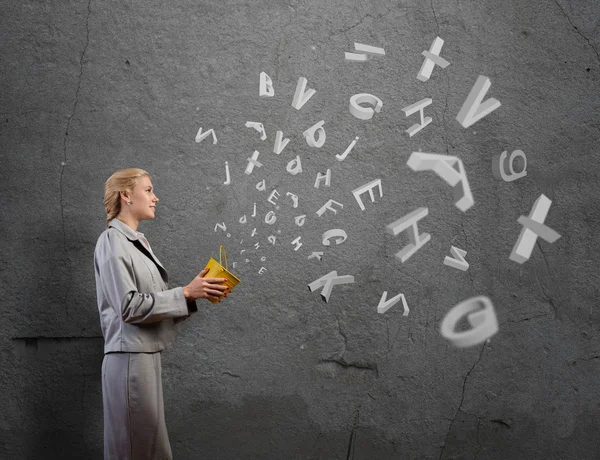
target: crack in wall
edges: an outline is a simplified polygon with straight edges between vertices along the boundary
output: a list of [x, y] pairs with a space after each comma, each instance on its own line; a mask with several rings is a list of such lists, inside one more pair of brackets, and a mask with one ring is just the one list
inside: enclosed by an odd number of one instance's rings
[[461, 410], [464, 399], [467, 379], [477, 364], [481, 361], [483, 352], [488, 341], [484, 342], [478, 359], [467, 373], [463, 381], [462, 393], [460, 402], [454, 416], [449, 425], [449, 427], [441, 450], [439, 459], [441, 460], [453, 425], [456, 420], [456, 417]]
[[574, 24], [564, 10], [557, 0], [554, 0], [554, 1], [570, 24], [581, 37], [586, 40], [590, 47], [592, 48], [596, 55], [598, 61], [600, 62], [600, 55], [598, 51], [594, 46], [590, 40], [589, 38], [588, 38], [582, 33], [579, 30]]
[[508, 320], [503, 322], [498, 325], [501, 326], [507, 323], [517, 323], [527, 321], [536, 318], [540, 317], [544, 317], [548, 315], [550, 313], [544, 313], [542, 314], [533, 316], [518, 320]]
[[344, 342], [343, 345], [343, 349], [340, 353], [340, 356], [343, 356], [347, 348], [347, 337], [345, 333], [343, 331], [341, 327], [340, 322], [338, 318], [336, 318], [337, 323], [338, 327], [338, 331], [339, 333], [342, 337]]
[[[549, 303], [552, 308], [554, 312], [554, 318], [557, 319], [558, 317], [558, 307], [560, 307], [564, 301], [560, 301], [557, 306], [554, 299], [546, 290], [539, 277], [537, 270], [534, 270], [534, 275], [542, 293], [545, 301]], [[537, 238], [536, 244], [539, 249], [546, 266], [550, 273], [551, 269], [549, 265], [545, 254], [538, 239]], [[569, 312], [564, 311], [565, 316], [577, 327], [580, 332], [582, 332], [581, 328], [578, 323], [574, 321], [568, 313]]]
[[446, 80], [446, 84], [447, 88], [445, 100], [445, 106], [443, 112], [443, 119], [442, 123], [444, 130], [445, 135], [444, 138], [446, 146], [446, 154], [450, 155], [449, 154], [449, 148], [448, 135], [446, 119], [446, 115], [448, 107], [448, 96], [450, 92], [449, 77], [448, 73], [446, 72], [445, 71]]
[[288, 26], [294, 21], [294, 18], [292, 18], [282, 27], [283, 31], [282, 37], [280, 38], [276, 51], [275, 66], [274, 64], [275, 70], [275, 81], [279, 83], [278, 72], [279, 72], [281, 48], [282, 44], [286, 39], [286, 34]]
[[510, 425], [503, 420], [499, 419], [491, 419], [490, 422], [496, 423], [506, 427], [510, 429], [511, 427]]
[[[320, 359], [318, 363], [334, 363], [344, 368], [350, 368], [362, 370], [368, 370], [374, 372], [376, 379], [379, 377], [378, 372], [378, 367], [376, 363], [369, 363], [363, 364], [359, 362], [349, 362], [345, 360], [342, 356], [341, 358], [334, 358]], [[368, 391], [372, 390], [370, 387]]]
[[[334, 32], [327, 37], [330, 38], [336, 35], [343, 34], [341, 33], [345, 34], [349, 31], [359, 26], [364, 22], [367, 17], [369, 17], [374, 20], [378, 20], [389, 14], [392, 10], [391, 7], [388, 11], [376, 17], [373, 16], [369, 14], [368, 13], [355, 24], [346, 28], [344, 28]], [[350, 41], [347, 36], [345, 37]]]
[[479, 448], [478, 449], [474, 456], [474, 460], [476, 460], [482, 448], [482, 446], [479, 439], [479, 436], [481, 421], [479, 418], [477, 424], [476, 440]]
[[[462, 212], [461, 219], [461, 226], [463, 234], [465, 238], [465, 247], [464, 251], [468, 249], [468, 240], [466, 232], [464, 226], [464, 220], [465, 216]], [[472, 271], [467, 269], [471, 282], [473, 288], [475, 289]]]
[[63, 141], [63, 158], [60, 181], [60, 194], [61, 216], [63, 235], [63, 247], [69, 263], [69, 284], [65, 293], [64, 302], [66, 310], [66, 316], [69, 317], [67, 299], [73, 277], [71, 276], [72, 270], [72, 265], [66, 249], [66, 234], [63, 201], [63, 179], [65, 167], [67, 163], [66, 151], [67, 149], [67, 139], [71, 121], [75, 113], [76, 107], [79, 101], [78, 95], [81, 85], [83, 69], [83, 59], [89, 44], [89, 19], [91, 12], [91, 0], [88, 1], [88, 14], [86, 20], [86, 43], [80, 58], [80, 70], [73, 108], [67, 122], [67, 126]]
[[430, 4], [437, 27], [437, 35], [439, 36], [440, 31], [440, 27], [435, 10], [433, 3], [433, 0], [431, 0]]
[[356, 414], [355, 422], [352, 429], [348, 446], [348, 448], [346, 460], [352, 460], [354, 457], [354, 452], [356, 436], [356, 432], [359, 422], [360, 413], [360, 409], [357, 409]]
[[[389, 354], [394, 348], [395, 344], [398, 343], [397, 339], [400, 332], [402, 328], [402, 324], [399, 325], [395, 335], [394, 338], [393, 342], [390, 347], [389, 334], [388, 317], [386, 317], [386, 326], [388, 335], [387, 340], [387, 344], [388, 348], [385, 355], [384, 354], [384, 359], [388, 359], [387, 358]], [[409, 336], [412, 337], [412, 336], [409, 332]]]
[[[448, 129], [447, 131], [446, 115], [448, 107], [448, 96], [450, 91], [449, 78], [448, 72], [444, 72], [446, 79], [446, 88], [447, 88], [445, 100], [445, 104], [444, 109], [442, 115], [442, 126], [444, 130], [444, 140], [446, 147], [446, 154], [450, 155], [449, 154]], [[441, 32], [440, 26], [435, 9], [433, 4], [433, 0], [431, 0], [430, 4], [437, 27], [437, 36], [440, 36], [440, 30]]]
[[225, 375], [227, 375], [234, 378], [241, 378], [241, 376], [237, 374], [233, 373], [229, 371], [224, 371], [220, 374]]

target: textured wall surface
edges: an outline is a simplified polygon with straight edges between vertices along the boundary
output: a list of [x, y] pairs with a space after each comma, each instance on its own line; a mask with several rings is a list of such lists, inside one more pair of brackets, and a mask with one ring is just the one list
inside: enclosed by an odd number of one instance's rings
[[[137, 166], [149, 171], [159, 202], [155, 219], [139, 225], [170, 274], [169, 288], [188, 284], [224, 244], [241, 283], [220, 305], [199, 299], [200, 311], [180, 326], [177, 341], [162, 354], [166, 420], [175, 459], [588, 459], [600, 457], [600, 397], [599, 276], [600, 6], [597, 1], [304, 1], [39, 1], [2, 2], [0, 24], [1, 286], [0, 459], [101, 459], [103, 448], [101, 373], [103, 343], [96, 302], [92, 251], [104, 227], [103, 184], [115, 170]], [[453, 306], [479, 294], [491, 298], [500, 329], [489, 341], [459, 349], [440, 334], [440, 322]], [[432, 171], [415, 172], [406, 165], [410, 154], [417, 151], [456, 156], [463, 162], [476, 205], [464, 212], [456, 208], [452, 188]], [[523, 226], [517, 221], [542, 193], [553, 201], [544, 223], [562, 236], [552, 244], [539, 238], [528, 261], [520, 264], [508, 259]], [[420, 207], [429, 208], [418, 228], [432, 239], [403, 264], [394, 255], [409, 242], [406, 233], [393, 237], [384, 227]], [[455, 118], [480, 74], [491, 80], [485, 99], [496, 98], [502, 106], [466, 129]], [[509, 183], [493, 178], [492, 156], [520, 149], [527, 155], [527, 176]], [[368, 121], [349, 114], [350, 96], [368, 92], [383, 100], [383, 109]], [[306, 286], [332, 270], [354, 277], [354, 283], [335, 285], [327, 302]], [[428, 82], [415, 78], [436, 35], [445, 41], [440, 55], [451, 65], [435, 67]], [[405, 131], [420, 118], [401, 109], [425, 98], [434, 101], [424, 111], [434, 121], [411, 138]], [[354, 42], [385, 48], [385, 55], [366, 62], [346, 62], [343, 53], [354, 51]], [[290, 105], [300, 76], [317, 92], [299, 111]], [[323, 119], [327, 140], [322, 148], [310, 147], [301, 133]], [[405, 317], [400, 302], [381, 315], [376, 308], [385, 290], [390, 298], [403, 292], [411, 312]], [[467, 251], [467, 272], [442, 264], [452, 245]], [[379, 178], [384, 196], [363, 194], [364, 212], [351, 191]], [[333, 228], [345, 229], [348, 240], [324, 247], [321, 234]], [[275, 97], [259, 98], [259, 75], [264, 70], [273, 80]], [[219, 143], [194, 141], [198, 128], [215, 130]], [[278, 129], [291, 141], [279, 156], [272, 151]], [[335, 212], [316, 213], [330, 198], [344, 205]], [[314, 186], [317, 175], [331, 169], [331, 186]], [[298, 154], [303, 172], [292, 176], [285, 168]], [[255, 149], [263, 166], [243, 173]], [[267, 139], [245, 124], [246, 120], [264, 123]], [[360, 139], [343, 162], [336, 159], [357, 135]], [[281, 195], [274, 206], [266, 200], [274, 188]], [[272, 209], [278, 221], [268, 226], [263, 218]], [[227, 160], [232, 184], [223, 185]], [[305, 214], [306, 223], [298, 227], [293, 218]], [[300, 197], [294, 209], [288, 191]], [[290, 243], [300, 235], [301, 248]], [[266, 191], [255, 187], [264, 178]], [[308, 256], [323, 250], [323, 259]]]

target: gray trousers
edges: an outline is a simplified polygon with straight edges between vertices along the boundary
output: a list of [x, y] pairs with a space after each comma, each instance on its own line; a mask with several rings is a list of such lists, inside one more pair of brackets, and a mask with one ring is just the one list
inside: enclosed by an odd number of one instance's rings
[[102, 365], [102, 384], [104, 419], [104, 460], [172, 460], [172, 453], [165, 421], [162, 380], [161, 352], [149, 353], [119, 353], [105, 353]]

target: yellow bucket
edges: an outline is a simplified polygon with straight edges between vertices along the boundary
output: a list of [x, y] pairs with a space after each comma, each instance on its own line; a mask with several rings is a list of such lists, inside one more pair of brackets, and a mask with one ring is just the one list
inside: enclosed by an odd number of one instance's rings
[[[223, 244], [220, 247], [220, 254], [219, 252], [220, 261], [218, 262], [211, 257], [207, 264], [205, 268], [209, 268], [209, 272], [203, 276], [206, 278], [227, 278], [227, 282], [217, 284], [224, 284], [228, 286], [232, 289], [240, 282], [240, 279], [228, 271], [228, 265], [225, 250]], [[222, 267], [221, 254], [222, 252], [223, 254], [227, 268]], [[208, 299], [211, 303], [215, 304], [219, 302], [219, 301]]]

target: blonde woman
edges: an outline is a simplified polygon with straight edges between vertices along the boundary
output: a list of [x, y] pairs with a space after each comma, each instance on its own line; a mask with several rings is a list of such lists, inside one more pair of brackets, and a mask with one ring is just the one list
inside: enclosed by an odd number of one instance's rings
[[95, 248], [94, 261], [98, 307], [104, 342], [104, 357], [102, 365], [102, 383], [104, 418], [104, 460], [154, 460], [173, 459], [164, 414], [162, 379], [161, 352], [175, 340], [175, 324], [186, 319], [197, 311], [196, 298], [219, 300], [228, 295], [228, 287], [220, 284], [225, 278], [203, 278], [208, 270], [204, 269], [187, 286], [168, 289], [167, 272], [154, 253], [147, 239], [137, 229], [142, 220], [154, 219], [158, 202], [148, 173], [142, 169], [133, 168], [116, 171], [106, 182], [104, 188], [104, 206], [107, 214], [106, 229], [99, 237]]

